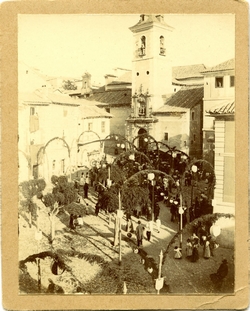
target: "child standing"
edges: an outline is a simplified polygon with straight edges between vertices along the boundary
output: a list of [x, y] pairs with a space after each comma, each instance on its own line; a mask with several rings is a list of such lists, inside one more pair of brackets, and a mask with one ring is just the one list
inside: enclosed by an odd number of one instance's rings
[[175, 246], [174, 251], [175, 253], [174, 258], [177, 259], [181, 259], [182, 257], [181, 249], [177, 246]]
[[158, 216], [156, 220], [157, 232], [160, 233], [161, 221]]

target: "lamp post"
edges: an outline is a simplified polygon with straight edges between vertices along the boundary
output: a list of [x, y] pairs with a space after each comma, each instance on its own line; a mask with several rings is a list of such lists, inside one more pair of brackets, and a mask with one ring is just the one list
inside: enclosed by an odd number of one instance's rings
[[[191, 180], [191, 207], [192, 209], [193, 201], [193, 190], [195, 181]], [[192, 165], [191, 169], [192, 171], [192, 173], [196, 174], [198, 170], [198, 167], [196, 165]]]
[[[41, 287], [41, 271], [40, 262], [40, 258], [37, 259], [38, 273], [38, 290], [40, 293]], [[36, 232], [35, 233], [35, 238], [37, 241], [37, 253], [39, 250], [39, 242], [42, 238], [42, 231], [38, 228]]]
[[182, 237], [183, 221], [183, 216], [184, 210], [182, 204], [182, 194], [180, 194], [180, 205], [178, 211], [180, 215], [180, 247], [182, 250]]
[[155, 174], [153, 173], [149, 173], [148, 176], [148, 180], [151, 181], [152, 189], [152, 221], [154, 221], [154, 188], [155, 182], [154, 177], [155, 179]]
[[123, 211], [121, 209], [121, 200], [120, 189], [118, 195], [119, 209], [117, 211], [117, 215], [119, 227], [119, 264], [120, 266], [122, 261], [121, 244], [121, 222], [123, 215]]
[[177, 155], [176, 151], [172, 150], [171, 152], [172, 158], [172, 163], [171, 168], [174, 169], [174, 159], [175, 159]]

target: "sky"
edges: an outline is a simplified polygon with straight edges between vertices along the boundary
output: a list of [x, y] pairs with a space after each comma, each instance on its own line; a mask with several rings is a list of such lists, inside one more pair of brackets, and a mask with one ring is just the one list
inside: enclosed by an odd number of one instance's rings
[[[45, 74], [53, 76], [63, 76], [75, 78], [80, 78], [87, 70], [92, 76], [92, 82], [104, 84], [104, 74], [114, 74], [113, 69], [117, 67], [128, 69], [132, 69], [133, 45], [133, 33], [128, 29], [139, 21], [139, 14], [108, 15], [64, 14], [18, 14], [18, 56], [19, 60], [40, 70]], [[216, 65], [231, 58], [235, 57], [235, 20], [233, 14], [215, 14], [211, 15], [197, 14], [189, 14], [175, 15], [164, 15], [164, 21], [175, 29], [170, 34], [166, 45], [172, 65], [177, 66], [196, 64], [203, 64], [207, 67]]]

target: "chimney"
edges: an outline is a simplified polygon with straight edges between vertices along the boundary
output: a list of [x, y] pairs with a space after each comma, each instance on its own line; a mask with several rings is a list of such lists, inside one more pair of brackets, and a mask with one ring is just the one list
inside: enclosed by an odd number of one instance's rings
[[141, 22], [145, 20], [145, 14], [141, 14], [140, 16], [140, 20]]
[[156, 15], [156, 19], [157, 18], [159, 22], [163, 22], [164, 20], [164, 16], [162, 15]]
[[109, 88], [108, 85], [113, 82], [113, 81], [117, 79], [117, 76], [109, 74], [108, 74], [104, 76], [105, 78], [105, 90], [106, 92]]

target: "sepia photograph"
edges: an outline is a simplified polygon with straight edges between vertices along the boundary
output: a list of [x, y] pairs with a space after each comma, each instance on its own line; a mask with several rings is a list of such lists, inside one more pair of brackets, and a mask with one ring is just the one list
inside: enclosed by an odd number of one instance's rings
[[18, 295], [179, 295], [235, 295], [235, 83], [235, 14], [141, 14], [18, 14], [18, 228]]

